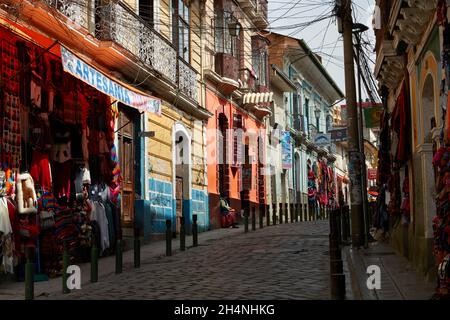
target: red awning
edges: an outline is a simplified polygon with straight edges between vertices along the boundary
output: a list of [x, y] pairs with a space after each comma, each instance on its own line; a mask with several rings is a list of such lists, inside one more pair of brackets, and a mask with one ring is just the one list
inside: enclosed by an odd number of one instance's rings
[[45, 49], [52, 47], [48, 51], [60, 57], [61, 55], [60, 46], [58, 45], [51, 47], [54, 43], [56, 41], [45, 36], [38, 32], [36, 32], [20, 25], [10, 20], [0, 16], [0, 25], [9, 31]]

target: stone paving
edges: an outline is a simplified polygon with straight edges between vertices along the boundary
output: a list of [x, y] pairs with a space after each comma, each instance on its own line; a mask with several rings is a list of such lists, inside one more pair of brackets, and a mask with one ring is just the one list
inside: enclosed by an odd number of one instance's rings
[[243, 228], [236, 229], [228, 236], [217, 239], [207, 239], [199, 242], [199, 247], [190, 248], [184, 252], [177, 252], [172, 257], [159, 256], [142, 259], [141, 268], [128, 270], [118, 275], [113, 274], [100, 278], [98, 283], [93, 284], [89, 283], [83, 285], [81, 289], [68, 294], [54, 293], [38, 298], [57, 299], [174, 299], [192, 300], [219, 299], [299, 300], [306, 299], [329, 299], [329, 272], [328, 221], [315, 221], [273, 226], [245, 234]]
[[[165, 257], [165, 241], [156, 241], [142, 247], [141, 252], [142, 260], [140, 269], [133, 269], [133, 250], [124, 253], [123, 273], [119, 275], [114, 274], [115, 263], [114, 256], [99, 259], [99, 282], [94, 284], [89, 283], [90, 264], [81, 264], [82, 278], [82, 289], [63, 295], [61, 291], [61, 278], [35, 283], [35, 299], [168, 299], [191, 300], [219, 299], [232, 300], [245, 299], [268, 300], [320, 300], [329, 299], [329, 264], [328, 221], [305, 222], [272, 226], [245, 234], [243, 226], [238, 229], [219, 229], [199, 234], [199, 246], [195, 248], [189, 246], [185, 252], [179, 251], [179, 239], [174, 239], [173, 245], [174, 251], [171, 257]], [[355, 250], [347, 246], [343, 250], [343, 265], [346, 278], [346, 299], [366, 300], [419, 299], [430, 299], [434, 292], [434, 284], [426, 282], [411, 266], [406, 259], [395, 254], [394, 250], [384, 243], [373, 243], [368, 249]], [[0, 284], [0, 299], [24, 299], [24, 284], [14, 282]], [[367, 275], [365, 270], [369, 264], [378, 264], [381, 269], [381, 290], [368, 290], [366, 286]], [[187, 237], [186, 241], [187, 245], [192, 244], [192, 237]]]
[[[404, 257], [398, 255], [387, 243], [378, 242], [370, 244], [367, 249], [353, 249], [347, 246], [343, 251], [343, 258], [347, 263], [351, 276], [352, 289], [355, 299], [360, 300], [429, 300], [433, 295], [435, 291], [435, 283], [428, 282], [414, 269], [409, 261]], [[366, 283], [367, 279], [366, 270], [369, 265], [376, 265], [380, 267], [381, 283], [381, 289], [377, 290], [368, 290]]]

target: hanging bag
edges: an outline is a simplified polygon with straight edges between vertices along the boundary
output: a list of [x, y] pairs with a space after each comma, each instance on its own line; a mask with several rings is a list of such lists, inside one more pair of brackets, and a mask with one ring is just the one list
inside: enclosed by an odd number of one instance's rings
[[53, 228], [55, 225], [54, 211], [41, 211], [39, 215], [40, 219], [40, 225], [41, 229], [45, 230]]

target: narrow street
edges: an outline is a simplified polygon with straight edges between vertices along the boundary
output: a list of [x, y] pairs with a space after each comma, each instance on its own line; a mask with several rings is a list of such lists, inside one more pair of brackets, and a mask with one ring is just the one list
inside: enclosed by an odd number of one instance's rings
[[[115, 274], [115, 256], [104, 257], [99, 260], [99, 279], [97, 283], [90, 283], [90, 263], [81, 264], [81, 289], [63, 295], [61, 291], [61, 278], [56, 278], [49, 281], [35, 283], [35, 299], [40, 300], [124, 300], [128, 299], [185, 300], [326, 300], [330, 299], [328, 221], [321, 220], [269, 226], [245, 233], [242, 225], [237, 229], [219, 229], [199, 234], [199, 247], [191, 247], [192, 239], [189, 235], [186, 240], [187, 248], [186, 252], [180, 252], [178, 239], [172, 239], [173, 256], [165, 257], [165, 241], [156, 241], [141, 247], [141, 268], [135, 269], [133, 265], [133, 250], [125, 251], [123, 257], [123, 274]], [[382, 243], [374, 243], [365, 249], [355, 250], [348, 246], [342, 248], [343, 269], [346, 283], [346, 300], [429, 300], [435, 289], [434, 283], [425, 281], [406, 258], [399, 256], [392, 248]], [[24, 299], [24, 283], [3, 283], [0, 289], [0, 300]], [[366, 285], [367, 277], [366, 270], [369, 265], [378, 265], [381, 269], [381, 290], [369, 290]]]
[[[202, 299], [261, 299], [265, 300], [282, 299], [329, 299], [328, 221], [316, 221], [273, 226], [245, 234], [242, 225], [239, 232], [222, 239], [206, 241], [195, 248], [190, 248], [184, 252], [178, 252], [170, 257], [161, 256], [156, 258], [143, 259], [140, 269], [127, 271], [119, 275], [114, 274], [101, 279], [95, 284], [87, 284], [80, 290], [66, 295], [58, 294], [49, 294], [48, 299]], [[174, 241], [174, 248], [178, 248], [178, 243]]]

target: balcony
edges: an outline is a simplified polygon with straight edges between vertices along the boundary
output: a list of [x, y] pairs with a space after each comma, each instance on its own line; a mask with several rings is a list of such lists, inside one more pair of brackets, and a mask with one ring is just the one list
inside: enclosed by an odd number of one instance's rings
[[256, 0], [258, 1], [258, 5], [256, 7], [256, 12], [254, 22], [256, 26], [260, 29], [266, 29], [268, 25], [268, 21], [267, 17], [268, 13], [268, 1], [266, 0]]
[[178, 82], [179, 90], [184, 94], [193, 100], [198, 102], [198, 88], [197, 84], [198, 84], [197, 78], [198, 74], [190, 65], [183, 60], [184, 59], [179, 58], [179, 63]]
[[240, 91], [244, 92], [245, 93], [253, 91], [256, 91], [256, 78], [254, 72], [247, 68], [246, 68], [239, 70], [239, 81], [241, 82]]
[[228, 53], [216, 53], [215, 56], [215, 70], [220, 76], [231, 79], [235, 81], [239, 80], [238, 79], [239, 73], [239, 62], [237, 58], [232, 55]]
[[267, 16], [268, 10], [268, 0], [237, 0], [237, 1], [242, 9], [248, 16], [258, 29], [263, 29], [267, 28], [268, 24]]
[[80, 1], [68, 0], [44, 0], [50, 7], [54, 8], [60, 12], [72, 21], [77, 25], [88, 30], [90, 25], [91, 21], [93, 21], [93, 14], [89, 14], [90, 8], [85, 8], [89, 6], [84, 1], [78, 0]]
[[395, 89], [402, 80], [405, 63], [402, 54], [407, 46], [415, 46], [419, 44], [426, 31], [436, 9], [437, 0], [402, 0], [396, 2], [390, 6], [385, 5], [384, 17], [387, 22], [386, 27], [377, 31], [377, 44], [376, 42], [377, 56], [374, 74], [379, 82], [380, 87], [384, 85], [391, 89]]
[[210, 80], [218, 85], [220, 91], [225, 95], [231, 94], [241, 86], [238, 81], [239, 71], [238, 65], [239, 65], [238, 59], [232, 55], [228, 53], [223, 53], [219, 52], [215, 53], [214, 60], [214, 70], [208, 69], [205, 70], [204, 76]]
[[140, 17], [125, 5], [120, 2], [108, 2], [110, 3], [97, 7], [96, 11], [99, 16], [99, 21], [96, 25], [96, 37], [103, 41], [113, 41], [131, 53], [136, 57], [146, 66], [157, 72], [162, 77], [166, 78], [173, 84], [177, 84], [177, 53], [170, 42], [153, 29]]
[[253, 93], [247, 93], [243, 95], [242, 100], [241, 106], [251, 112], [258, 117], [261, 118], [272, 115], [273, 97], [273, 92], [255, 92]]
[[76, 54], [101, 72], [126, 84], [137, 86], [142, 90], [172, 104], [176, 104], [179, 109], [202, 120], [207, 119], [213, 115], [204, 108], [199, 106], [199, 89], [198, 74], [188, 63], [179, 59], [176, 51], [170, 42], [156, 31], [124, 3], [117, 1], [56, 0], [24, 1], [20, 2], [20, 7], [15, 0], [4, 0], [7, 5], [0, 8], [13, 17], [21, 17], [16, 21], [17, 25], [32, 30], [37, 30], [44, 35], [42, 45], [49, 45], [47, 41], [55, 40]]

